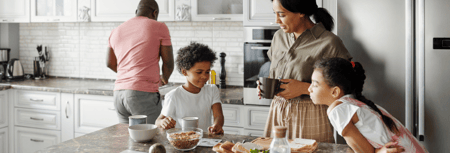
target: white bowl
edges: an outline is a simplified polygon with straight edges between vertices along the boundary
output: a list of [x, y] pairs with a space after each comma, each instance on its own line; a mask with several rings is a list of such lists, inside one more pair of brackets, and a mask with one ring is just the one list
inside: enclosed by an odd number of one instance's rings
[[145, 142], [149, 141], [156, 135], [157, 131], [157, 126], [153, 124], [137, 124], [129, 127], [128, 129], [130, 137], [136, 142]]

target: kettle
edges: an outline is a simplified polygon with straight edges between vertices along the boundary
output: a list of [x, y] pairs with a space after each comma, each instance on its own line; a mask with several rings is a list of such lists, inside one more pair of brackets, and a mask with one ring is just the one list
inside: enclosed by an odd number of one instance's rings
[[9, 61], [9, 62], [6, 69], [6, 78], [12, 80], [20, 80], [24, 79], [24, 71], [23, 67], [21, 63], [18, 59], [14, 58]]

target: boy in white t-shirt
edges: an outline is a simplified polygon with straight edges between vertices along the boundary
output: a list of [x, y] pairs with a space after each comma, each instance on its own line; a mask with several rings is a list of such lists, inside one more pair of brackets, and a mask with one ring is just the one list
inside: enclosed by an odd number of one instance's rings
[[[174, 128], [175, 127], [180, 128], [181, 119], [184, 117], [198, 117], [198, 127], [213, 134], [223, 134], [223, 129], [224, 119], [222, 111], [219, 89], [214, 85], [206, 85], [206, 83], [210, 77], [210, 69], [212, 65], [217, 58], [214, 51], [213, 51], [207, 46], [199, 43], [191, 42], [191, 44], [179, 50], [178, 53], [176, 62], [178, 71], [186, 77], [187, 82], [166, 94], [163, 107], [160, 115], [156, 121], [156, 126], [166, 129]], [[211, 111], [215, 121], [211, 124]]]

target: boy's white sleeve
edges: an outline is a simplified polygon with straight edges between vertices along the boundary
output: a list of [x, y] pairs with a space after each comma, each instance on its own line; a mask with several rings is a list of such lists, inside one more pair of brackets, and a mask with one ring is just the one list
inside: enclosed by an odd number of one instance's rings
[[163, 107], [161, 111], [161, 114], [165, 116], [169, 116], [173, 118], [175, 117], [176, 113], [176, 97], [174, 97], [172, 93], [174, 92], [169, 92], [169, 93], [165, 95], [165, 98]]
[[212, 104], [210, 105], [214, 105], [216, 103], [220, 103], [222, 102], [220, 98], [220, 91], [217, 87], [216, 85], [211, 85], [212, 87], [212, 92], [213, 90], [212, 95], [213, 93], [212, 98], [213, 96]]

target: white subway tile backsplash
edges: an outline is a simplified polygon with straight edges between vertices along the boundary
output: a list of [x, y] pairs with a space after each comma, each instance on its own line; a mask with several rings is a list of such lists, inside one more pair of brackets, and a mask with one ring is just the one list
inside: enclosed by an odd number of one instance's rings
[[[110, 79], [116, 79], [117, 74], [106, 67], [106, 56], [109, 36], [111, 31], [123, 23], [117, 22], [94, 23], [90, 22], [78, 23], [20, 23], [20, 51], [19, 55], [26, 73], [33, 73], [33, 67], [32, 62], [38, 54], [35, 46], [41, 44], [47, 46], [50, 52], [50, 61], [47, 63], [49, 75], [55, 76], [89, 78]], [[169, 29], [171, 36], [172, 44], [174, 51], [174, 56], [176, 59], [176, 52], [182, 47], [187, 45], [192, 41], [196, 41], [207, 45], [217, 53], [218, 60], [214, 64], [213, 68], [219, 77], [220, 71], [220, 60], [219, 53], [224, 52], [227, 54], [225, 67], [227, 74], [226, 82], [230, 85], [243, 85], [243, 75], [238, 73], [238, 67], [243, 64], [243, 27], [242, 22], [165, 22]], [[169, 81], [182, 83], [186, 82], [185, 77], [178, 72], [176, 67]]]

